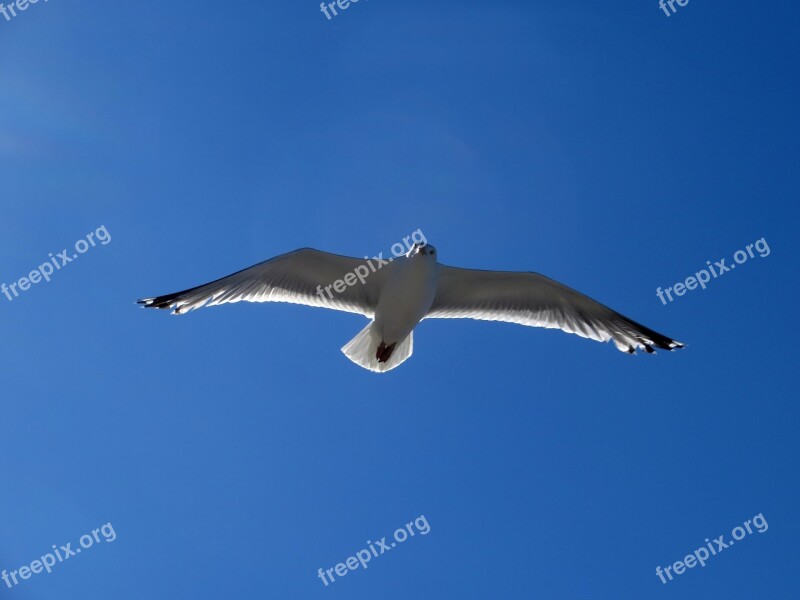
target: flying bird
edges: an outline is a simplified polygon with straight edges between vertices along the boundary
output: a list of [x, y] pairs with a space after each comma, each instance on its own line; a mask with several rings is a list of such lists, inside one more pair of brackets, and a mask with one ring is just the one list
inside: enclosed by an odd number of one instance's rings
[[413, 330], [425, 318], [464, 318], [514, 323], [529, 326], [557, 329], [600, 342], [613, 341], [618, 350], [632, 354], [639, 350], [652, 354], [655, 348], [670, 350], [682, 348], [683, 344], [650, 329], [568, 287], [537, 273], [462, 269], [438, 263], [436, 249], [428, 243], [414, 243], [404, 256], [392, 258], [353, 258], [306, 248], [283, 254], [212, 282], [179, 292], [137, 301], [146, 308], [173, 309], [174, 314], [182, 314], [198, 308], [242, 301], [255, 302], [286, 302], [361, 314], [372, 321], [341, 349], [351, 361], [371, 371], [384, 372], [394, 369], [410, 357], [413, 351]]

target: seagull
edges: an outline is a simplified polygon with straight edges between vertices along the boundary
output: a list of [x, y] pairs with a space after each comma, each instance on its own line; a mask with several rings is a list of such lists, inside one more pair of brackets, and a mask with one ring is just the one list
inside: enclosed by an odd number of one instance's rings
[[341, 349], [350, 360], [368, 370], [381, 373], [392, 370], [407, 360], [413, 353], [413, 330], [425, 318], [463, 318], [514, 323], [529, 326], [556, 329], [600, 342], [612, 341], [620, 351], [633, 354], [639, 349], [652, 354], [656, 348], [672, 351], [685, 345], [648, 328], [564, 285], [537, 273], [463, 269], [439, 264], [435, 247], [428, 243], [414, 243], [406, 254], [395, 257], [354, 258], [306, 248], [283, 254], [217, 280], [179, 292], [138, 300], [145, 308], [172, 309], [174, 314], [182, 314], [203, 307], [239, 302], [285, 302], [361, 314], [371, 322]]

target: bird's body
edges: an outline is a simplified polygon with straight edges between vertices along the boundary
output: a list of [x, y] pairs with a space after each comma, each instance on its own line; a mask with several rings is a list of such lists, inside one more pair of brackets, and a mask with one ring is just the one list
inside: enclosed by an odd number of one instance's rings
[[422, 256], [399, 257], [386, 267], [386, 281], [382, 287], [375, 312], [375, 325], [387, 345], [401, 341], [406, 338], [423, 318], [427, 315], [435, 297], [438, 271], [438, 264], [433, 256], [426, 254]]
[[654, 347], [670, 350], [683, 347], [680, 343], [645, 327], [582, 294], [536, 273], [468, 270], [445, 266], [437, 262], [436, 249], [427, 243], [414, 245], [405, 256], [378, 262], [335, 255], [307, 248], [279, 256], [215, 281], [177, 293], [140, 300], [146, 308], [172, 308], [177, 315], [201, 307], [241, 301], [262, 302], [289, 302], [359, 313], [373, 320], [341, 350], [350, 360], [371, 371], [384, 372], [401, 365], [413, 352], [413, 331], [421, 320], [429, 318], [465, 318], [502, 321], [546, 328], [555, 328], [599, 341], [613, 341], [618, 349], [632, 354], [639, 348], [651, 353]]

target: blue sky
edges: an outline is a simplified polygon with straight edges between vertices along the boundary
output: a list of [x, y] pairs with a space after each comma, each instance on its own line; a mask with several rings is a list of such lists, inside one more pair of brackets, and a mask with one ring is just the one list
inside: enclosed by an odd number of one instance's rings
[[[315, 1], [112, 3], [52, 0], [0, 21], [0, 282], [11, 283], [103, 225], [112, 236], [11, 301], [0, 295], [0, 416], [0, 570], [18, 568], [110, 521], [117, 537], [9, 589], [0, 581], [0, 596], [19, 599], [68, 598], [606, 598], [795, 597], [793, 571], [800, 532], [796, 384], [798, 54], [795, 3], [695, 2], [667, 18], [655, 2], [359, 2], [328, 22]], [[365, 325], [359, 316], [288, 305], [232, 305], [177, 317], [136, 309], [136, 298], [184, 289], [305, 245], [354, 256], [379, 253], [420, 227], [444, 263], [467, 267], [536, 271], [557, 279], [688, 345], [682, 352], [633, 357], [562, 332], [470, 321], [426, 321], [416, 331], [414, 357], [383, 377], [355, 367], [338, 350]], [[431, 528], [326, 587], [317, 575], [422, 514]], [[654, 573], [760, 513], [770, 525], [664, 585]], [[654, 294], [764, 237], [771, 250], [664, 306]]]

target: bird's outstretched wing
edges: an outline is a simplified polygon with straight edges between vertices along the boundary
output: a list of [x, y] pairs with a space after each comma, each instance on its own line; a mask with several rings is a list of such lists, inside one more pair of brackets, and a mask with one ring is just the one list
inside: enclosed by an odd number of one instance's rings
[[469, 270], [440, 265], [437, 292], [432, 306], [425, 318], [465, 318], [507, 322], [546, 328], [555, 328], [587, 338], [604, 342], [612, 339], [619, 350], [633, 354], [639, 348], [651, 353], [655, 347], [667, 350], [682, 348], [683, 344], [641, 325], [584, 295], [542, 275], [534, 273]]
[[[384, 277], [379, 265], [367, 260], [342, 256], [305, 248], [281, 255], [212, 282], [179, 292], [158, 297], [142, 299], [137, 302], [148, 308], [173, 309], [175, 314], [181, 314], [202, 307], [242, 301], [255, 302], [286, 302], [361, 314], [372, 318]], [[343, 291], [337, 292], [331, 285], [339, 279], [345, 283]], [[349, 273], [354, 276], [345, 278]]]

